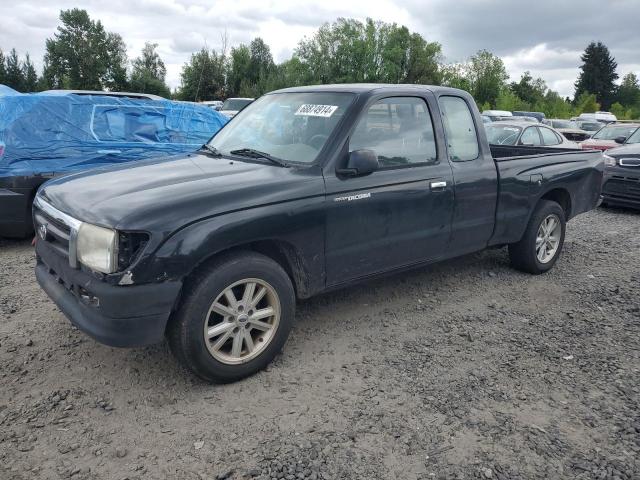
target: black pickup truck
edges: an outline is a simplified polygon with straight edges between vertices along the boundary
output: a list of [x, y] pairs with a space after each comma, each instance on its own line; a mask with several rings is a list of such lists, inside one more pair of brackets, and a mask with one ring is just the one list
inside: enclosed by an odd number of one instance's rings
[[513, 267], [536, 275], [551, 269], [561, 252], [568, 220], [597, 206], [604, 169], [602, 152], [526, 147], [489, 147], [473, 97], [457, 89], [412, 85], [366, 85], [358, 84], [291, 88], [270, 93], [255, 101], [216, 134], [200, 152], [67, 176], [48, 182], [37, 192], [33, 212], [37, 233], [37, 281], [76, 326], [104, 344], [124, 347], [151, 344], [167, 337], [172, 350], [187, 367], [207, 381], [234, 381], [264, 368], [283, 346], [293, 323], [296, 300], [384, 274], [425, 265], [491, 247], [507, 246]]

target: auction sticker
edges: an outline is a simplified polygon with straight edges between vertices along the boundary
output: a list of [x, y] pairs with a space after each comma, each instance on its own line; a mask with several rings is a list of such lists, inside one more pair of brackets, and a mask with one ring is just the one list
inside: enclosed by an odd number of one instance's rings
[[295, 115], [309, 116], [326, 117], [330, 117], [338, 108], [338, 106], [326, 105], [306, 104], [302, 104], [296, 112]]

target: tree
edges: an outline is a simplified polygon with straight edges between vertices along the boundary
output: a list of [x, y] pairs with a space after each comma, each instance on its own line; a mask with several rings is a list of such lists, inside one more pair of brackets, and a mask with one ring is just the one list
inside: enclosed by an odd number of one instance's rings
[[488, 103], [495, 105], [498, 97], [505, 86], [508, 79], [508, 75], [506, 69], [502, 60], [486, 50], [482, 50], [472, 57], [466, 67], [466, 76], [469, 82], [470, 88], [470, 92], [478, 103]]
[[575, 99], [577, 100], [583, 93], [588, 92], [594, 94], [597, 102], [601, 104], [602, 108], [608, 109], [613, 101], [616, 90], [615, 80], [619, 79], [616, 72], [617, 64], [606, 46], [600, 42], [592, 42], [587, 47], [581, 58], [583, 65], [580, 67], [581, 71], [575, 85]]
[[238, 96], [240, 91], [241, 84], [245, 79], [249, 78], [251, 67], [251, 53], [249, 47], [243, 43], [238, 46], [231, 49], [230, 54], [230, 59], [228, 67], [227, 80], [227, 93], [231, 96]]
[[534, 79], [528, 70], [521, 77], [520, 82], [512, 82], [509, 87], [516, 96], [532, 108], [543, 103], [547, 88], [545, 81], [541, 78]]
[[600, 110], [601, 105], [597, 102], [596, 95], [588, 92], [584, 92], [576, 99], [575, 104], [577, 113], [593, 113]]
[[46, 52], [44, 58], [44, 75], [48, 84], [54, 88], [63, 88], [97, 90], [126, 88], [126, 47], [120, 35], [106, 32], [101, 22], [91, 20], [86, 10], [76, 9], [61, 11], [60, 18], [62, 24], [52, 38], [46, 39]]
[[37, 73], [28, 53], [27, 53], [24, 61], [22, 65], [23, 78], [24, 78], [23, 88], [25, 92], [33, 92], [37, 90], [38, 81], [38, 77]]
[[6, 80], [6, 76], [5, 59], [3, 51], [0, 48], [0, 84], [5, 84]]
[[22, 92], [24, 91], [25, 83], [25, 79], [20, 60], [14, 47], [10, 52], [6, 59], [5, 84], [15, 90]]
[[165, 82], [166, 74], [166, 66], [156, 50], [158, 44], [147, 42], [143, 48], [140, 56], [133, 60], [130, 84], [131, 89], [137, 92], [156, 94], [166, 98], [170, 97], [171, 93]]
[[442, 76], [439, 66], [441, 48], [439, 44], [428, 42], [417, 33], [411, 33], [406, 27], [367, 19], [365, 23], [352, 19], [341, 18], [332, 24], [323, 24], [310, 39], [304, 39], [299, 43], [294, 55], [307, 70], [312, 82], [323, 83], [367, 82], [406, 83], [440, 83]]
[[640, 84], [636, 75], [632, 72], [624, 76], [621, 84], [618, 90], [616, 97], [617, 102], [626, 107], [630, 107], [636, 105], [640, 106]]
[[184, 64], [181, 75], [181, 87], [178, 95], [180, 99], [190, 101], [199, 101], [216, 99], [224, 96], [225, 74], [225, 56], [222, 54], [217, 54], [215, 50], [209, 50], [202, 48], [199, 52], [192, 54], [189, 62]]

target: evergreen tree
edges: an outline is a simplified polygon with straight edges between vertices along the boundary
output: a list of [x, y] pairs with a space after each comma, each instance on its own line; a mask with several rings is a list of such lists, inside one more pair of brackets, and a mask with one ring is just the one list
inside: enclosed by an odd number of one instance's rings
[[640, 84], [636, 75], [632, 72], [624, 76], [616, 96], [616, 100], [623, 106], [628, 107], [634, 106], [640, 104]]
[[23, 88], [25, 92], [33, 92], [37, 90], [38, 80], [37, 73], [28, 53], [27, 53], [23, 62], [22, 67], [24, 82]]
[[5, 84], [6, 80], [6, 74], [5, 59], [3, 51], [0, 48], [0, 84]]
[[601, 42], [592, 42], [587, 47], [581, 58], [583, 65], [580, 67], [581, 71], [575, 85], [575, 97], [576, 101], [583, 93], [587, 92], [595, 95], [597, 101], [603, 109], [608, 109], [613, 102], [616, 91], [615, 80], [619, 79], [616, 72], [617, 64], [611, 55], [608, 48]]
[[204, 48], [198, 52], [191, 55], [190, 61], [183, 66], [181, 77], [181, 86], [178, 96], [181, 100], [192, 101], [196, 101], [211, 100], [219, 98], [224, 95], [225, 73], [225, 57], [214, 50], [208, 50]]
[[15, 48], [13, 48], [6, 59], [5, 85], [23, 93], [25, 85], [25, 79], [19, 58]]

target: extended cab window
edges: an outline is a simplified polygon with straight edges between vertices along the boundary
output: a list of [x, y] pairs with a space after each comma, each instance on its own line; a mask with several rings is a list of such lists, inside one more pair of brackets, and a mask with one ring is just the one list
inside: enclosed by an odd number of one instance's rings
[[423, 99], [412, 97], [391, 97], [379, 101], [372, 105], [368, 109], [361, 117], [351, 137], [349, 147], [350, 151], [362, 149], [369, 149], [376, 152], [381, 168], [421, 163], [434, 163], [437, 157], [433, 126], [427, 105]]
[[467, 103], [461, 97], [445, 96], [441, 96], [439, 101], [449, 152], [449, 156], [452, 161], [463, 161], [472, 160], [478, 157], [478, 142], [472, 115]]

